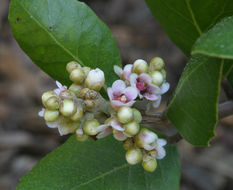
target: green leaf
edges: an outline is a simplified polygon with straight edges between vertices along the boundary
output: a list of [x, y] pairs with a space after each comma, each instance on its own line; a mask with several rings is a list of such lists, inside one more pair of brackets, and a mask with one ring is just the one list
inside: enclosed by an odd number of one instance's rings
[[220, 88], [220, 82], [222, 74], [223, 60], [218, 59], [204, 56], [200, 55], [195, 55], [197, 56], [192, 57], [185, 69], [182, 75], [178, 85], [168, 106], [167, 116], [174, 125], [178, 130], [183, 137], [189, 142], [194, 145], [201, 146], [209, 145], [209, 141], [216, 135], [214, 130], [218, 119], [217, 112], [218, 114], [218, 100]]
[[69, 78], [65, 68], [67, 62], [75, 60], [84, 65], [94, 68], [98, 67], [104, 71], [106, 76], [106, 84], [109, 85], [116, 79], [113, 70], [113, 65], [120, 65], [120, 56], [115, 42], [109, 30], [106, 26], [94, 13], [88, 6], [83, 3], [76, 0], [11, 0], [9, 19], [14, 36], [20, 46], [25, 52], [38, 66], [52, 77], [66, 85], [70, 84]]
[[217, 23], [214, 27], [204, 34], [197, 40], [192, 49], [192, 54], [201, 54], [209, 56], [221, 58], [226, 59], [233, 59], [233, 17], [224, 18], [221, 22]]
[[227, 78], [233, 88], [233, 67], [230, 72], [227, 77]]
[[225, 17], [233, 15], [233, 5], [232, 1], [226, 0], [175, 0], [177, 1], [171, 0], [146, 0], [149, 7], [153, 14], [171, 39], [177, 46], [181, 48], [186, 55], [190, 55], [191, 48], [192, 46], [199, 36], [207, 31], [220, 20]]
[[31, 172], [21, 179], [20, 183], [18, 186], [17, 190], [69, 190], [89, 190], [93, 189], [102, 190], [155, 190], [179, 190], [180, 169], [180, 165], [177, 151], [175, 147], [170, 145], [166, 147], [167, 155], [164, 159], [158, 162], [158, 167], [154, 173], [148, 173], [143, 170], [141, 165], [131, 166], [126, 163], [125, 158], [125, 152], [122, 147], [122, 144], [114, 139], [110, 136], [97, 141], [91, 139], [84, 143], [77, 142], [73, 135], [68, 141], [44, 158], [33, 168]]

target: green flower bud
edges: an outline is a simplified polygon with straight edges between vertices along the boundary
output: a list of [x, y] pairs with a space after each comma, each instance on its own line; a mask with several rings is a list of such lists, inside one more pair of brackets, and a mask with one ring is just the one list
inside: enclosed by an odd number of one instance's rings
[[140, 149], [132, 147], [132, 148], [129, 149], [126, 153], [126, 159], [129, 164], [133, 165], [141, 162], [142, 160], [142, 153]]
[[59, 129], [60, 134], [64, 135], [68, 134], [73, 133], [80, 127], [80, 122], [74, 122], [68, 118], [64, 117], [62, 117], [60, 118], [58, 123], [60, 127], [58, 127]]
[[83, 70], [85, 74], [85, 76], [86, 78], [88, 74], [91, 70], [91, 68], [90, 67], [83, 67]]
[[92, 100], [87, 99], [83, 101], [85, 102], [84, 103], [87, 109], [93, 109], [95, 106], [95, 102]]
[[77, 97], [79, 98], [80, 96], [80, 91], [82, 90], [82, 86], [80, 85], [78, 85], [74, 83], [69, 87], [69, 90], [73, 92], [76, 96]]
[[57, 110], [58, 109], [60, 105], [60, 101], [58, 97], [57, 96], [53, 96], [49, 98], [45, 103], [45, 107], [51, 110]]
[[83, 88], [80, 92], [80, 96], [83, 100], [84, 99], [86, 98], [86, 94], [90, 91], [89, 90], [88, 88]]
[[85, 78], [85, 74], [83, 70], [78, 68], [73, 70], [72, 71], [70, 74], [70, 78], [73, 82], [77, 84], [81, 84], [84, 80]]
[[68, 90], [64, 90], [60, 92], [60, 98], [64, 100], [65, 99], [71, 99], [75, 98], [75, 95], [72, 91]]
[[164, 68], [165, 64], [163, 60], [164, 59], [162, 59], [159, 57], [154, 57], [150, 62], [149, 72], [158, 71], [162, 70]]
[[152, 79], [152, 83], [158, 86], [159, 86], [164, 82], [164, 78], [161, 72], [157, 71], [153, 71], [151, 74]]
[[59, 111], [55, 110], [48, 110], [47, 108], [44, 112], [44, 119], [48, 122], [53, 122], [57, 120], [59, 116]]
[[66, 66], [66, 69], [68, 73], [71, 73], [74, 69], [81, 68], [81, 67], [77, 62], [73, 61], [69, 62]]
[[74, 100], [70, 99], [64, 99], [60, 107], [60, 109], [59, 109], [63, 116], [68, 117], [72, 116], [76, 111], [77, 110], [77, 106], [75, 104]]
[[135, 73], [139, 74], [143, 73], [147, 73], [148, 71], [148, 66], [147, 62], [141, 59], [139, 59], [135, 61], [133, 65], [132, 71]]
[[155, 158], [158, 154], [158, 153], [156, 149], [154, 149], [150, 151], [149, 150], [148, 154], [153, 157]]
[[142, 167], [143, 165], [144, 170], [148, 172], [152, 172], [155, 171], [156, 167], [157, 169], [157, 163], [156, 159], [148, 155], [145, 155], [143, 158]]
[[164, 81], [166, 78], [166, 73], [165, 69], [162, 69], [160, 72], [162, 73]]
[[127, 135], [132, 136], [136, 135], [139, 131], [140, 128], [138, 123], [134, 121], [132, 121], [122, 126], [125, 128], [125, 131], [124, 131]]
[[102, 87], [103, 86], [105, 81], [104, 72], [101, 70], [97, 68], [98, 69], [92, 70], [88, 73], [86, 80], [85, 79], [85, 83], [86, 87], [92, 90], [99, 91]]
[[76, 134], [75, 136], [78, 141], [83, 142], [87, 140], [88, 139], [88, 135], [82, 134], [84, 135], [80, 135]]
[[78, 106], [76, 112], [72, 115], [70, 119], [73, 121], [79, 121], [83, 116], [83, 108], [80, 106]]
[[93, 100], [97, 98], [98, 96], [98, 92], [97, 92], [93, 90], [88, 90], [85, 95], [85, 99], [92, 99]]
[[88, 135], [92, 135], [90, 136], [95, 135], [98, 133], [97, 128], [100, 124], [99, 123], [96, 119], [91, 119], [93, 120], [86, 120], [84, 123], [83, 129], [85, 134]]
[[127, 138], [124, 142], [123, 144], [123, 148], [126, 150], [128, 150], [134, 146], [133, 140], [131, 138]]
[[46, 105], [46, 103], [49, 98], [53, 96], [57, 96], [55, 92], [53, 91], [48, 91], [44, 93], [43, 92], [42, 98], [42, 102], [45, 107]]
[[120, 108], [117, 113], [117, 117], [118, 119], [121, 123], [125, 124], [133, 120], [133, 110], [129, 107], [124, 106]]
[[138, 109], [133, 108], [132, 111], [133, 109], [133, 114], [134, 120], [135, 122], [140, 123], [142, 120], [142, 116], [140, 112], [141, 111], [136, 110]]

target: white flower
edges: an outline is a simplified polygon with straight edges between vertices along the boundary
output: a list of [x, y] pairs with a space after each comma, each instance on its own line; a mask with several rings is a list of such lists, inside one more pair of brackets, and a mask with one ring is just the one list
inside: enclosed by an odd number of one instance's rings
[[88, 74], [86, 79], [85, 82], [86, 87], [93, 90], [98, 91], [101, 89], [104, 84], [105, 81], [104, 72], [98, 68], [94, 69], [96, 70], [91, 70]]

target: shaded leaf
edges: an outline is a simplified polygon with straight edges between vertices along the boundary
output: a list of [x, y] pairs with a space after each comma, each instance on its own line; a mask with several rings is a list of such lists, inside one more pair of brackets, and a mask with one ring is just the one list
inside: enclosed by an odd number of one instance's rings
[[158, 167], [154, 173], [148, 173], [143, 170], [141, 165], [131, 166], [126, 163], [125, 156], [125, 152], [122, 147], [122, 144], [114, 139], [110, 136], [97, 141], [89, 140], [84, 143], [77, 142], [73, 135], [68, 141], [44, 158], [33, 168], [31, 172], [21, 179], [20, 183], [17, 190], [24, 190], [28, 189], [39, 190], [62, 190], [66, 189], [79, 190], [89, 190], [93, 189], [104, 190], [117, 190], [121, 189], [128, 190], [155, 190], [179, 190], [180, 169], [180, 165], [177, 151], [175, 147], [170, 145], [166, 147], [167, 155], [164, 159], [158, 162]]
[[110, 85], [116, 78], [113, 72], [113, 65], [120, 65], [120, 56], [116, 45], [108, 29], [105, 25], [94, 13], [87, 5], [76, 0], [11, 0], [9, 19], [14, 36], [20, 46], [25, 52], [38, 66], [52, 77], [66, 85], [70, 84], [68, 74], [65, 69], [67, 62], [75, 60], [84, 65], [94, 68], [98, 67], [105, 71], [107, 85]]

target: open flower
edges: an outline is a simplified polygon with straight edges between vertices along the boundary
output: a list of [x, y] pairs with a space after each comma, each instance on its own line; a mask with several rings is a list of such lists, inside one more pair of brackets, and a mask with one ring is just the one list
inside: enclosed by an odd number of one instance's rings
[[133, 66], [132, 64], [128, 64], [124, 66], [124, 69], [123, 69], [120, 67], [115, 65], [114, 68], [115, 73], [123, 80], [126, 81], [124, 80], [128, 81], [130, 80], [130, 76], [132, 72], [132, 68]]
[[157, 141], [157, 143], [156, 148], [155, 148], [157, 152], [156, 159], [162, 159], [166, 156], [166, 152], [164, 147], [167, 143], [168, 142], [164, 139], [159, 138]]
[[113, 83], [112, 88], [108, 88], [107, 90], [109, 98], [113, 107], [116, 108], [118, 108], [122, 106], [126, 106], [131, 107], [135, 102], [136, 97], [137, 99], [138, 93], [138, 92], [136, 88], [134, 87], [126, 87], [126, 86], [125, 82], [121, 80], [118, 80]]
[[169, 87], [169, 83], [165, 82], [161, 87], [159, 87], [153, 84], [152, 81], [151, 76], [145, 73], [138, 75], [134, 73], [130, 75], [130, 82], [131, 86], [137, 88], [138, 92], [140, 98], [145, 98], [148, 100], [153, 102], [153, 107], [157, 107], [160, 105], [161, 99], [161, 95], [168, 91]]

